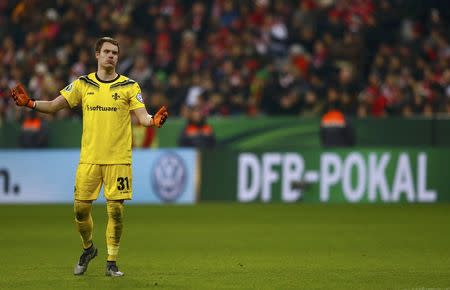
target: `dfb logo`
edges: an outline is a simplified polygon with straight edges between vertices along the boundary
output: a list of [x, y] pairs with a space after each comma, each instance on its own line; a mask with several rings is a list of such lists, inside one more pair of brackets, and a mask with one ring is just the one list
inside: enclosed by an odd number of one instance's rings
[[167, 202], [175, 201], [180, 196], [181, 196], [186, 187], [187, 181], [187, 169], [182, 158], [172, 152], [170, 152], [161, 156], [155, 163], [151, 175], [151, 182], [153, 189], [161, 199]]

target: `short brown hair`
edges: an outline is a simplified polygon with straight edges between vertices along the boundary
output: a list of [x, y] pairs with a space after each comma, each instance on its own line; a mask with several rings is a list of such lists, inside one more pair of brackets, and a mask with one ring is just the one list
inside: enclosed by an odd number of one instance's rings
[[95, 52], [100, 52], [100, 51], [102, 47], [105, 42], [108, 42], [116, 46], [117, 46], [119, 52], [120, 52], [120, 48], [119, 43], [116, 39], [109, 37], [102, 37], [97, 40], [95, 44]]

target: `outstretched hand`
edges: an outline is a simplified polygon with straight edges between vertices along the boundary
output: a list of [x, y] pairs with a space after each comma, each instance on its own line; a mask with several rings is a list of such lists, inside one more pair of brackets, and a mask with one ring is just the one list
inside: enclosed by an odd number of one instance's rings
[[159, 128], [163, 125], [167, 118], [169, 114], [168, 113], [166, 106], [162, 106], [158, 111], [153, 117], [153, 121], [154, 125], [155, 126]]
[[25, 106], [34, 109], [35, 105], [35, 101], [29, 98], [28, 94], [25, 89], [23, 85], [19, 82], [16, 86], [11, 89], [11, 96], [14, 100], [17, 106]]

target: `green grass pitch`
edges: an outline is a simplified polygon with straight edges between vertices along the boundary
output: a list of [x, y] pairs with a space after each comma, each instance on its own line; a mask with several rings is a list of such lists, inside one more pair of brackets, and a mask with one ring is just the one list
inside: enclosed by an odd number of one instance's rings
[[99, 249], [99, 256], [92, 261], [86, 274], [79, 277], [72, 276], [73, 267], [81, 251], [81, 243], [73, 222], [71, 205], [0, 205], [1, 230], [0, 237], [0, 289], [376, 289], [450, 289], [450, 205], [360, 205], [212, 204], [206, 203], [192, 206], [147, 206], [127, 205], [125, 209], [125, 225], [118, 266], [127, 275], [119, 279], [104, 277], [106, 212], [104, 204], [94, 204], [94, 241]]

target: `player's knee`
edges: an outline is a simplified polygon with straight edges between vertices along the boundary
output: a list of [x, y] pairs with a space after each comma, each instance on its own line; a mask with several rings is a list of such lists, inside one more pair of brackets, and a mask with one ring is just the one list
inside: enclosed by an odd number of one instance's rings
[[74, 211], [76, 220], [81, 221], [83, 221], [89, 218], [91, 211], [92, 203], [90, 202], [80, 201], [76, 200], [74, 203]]

